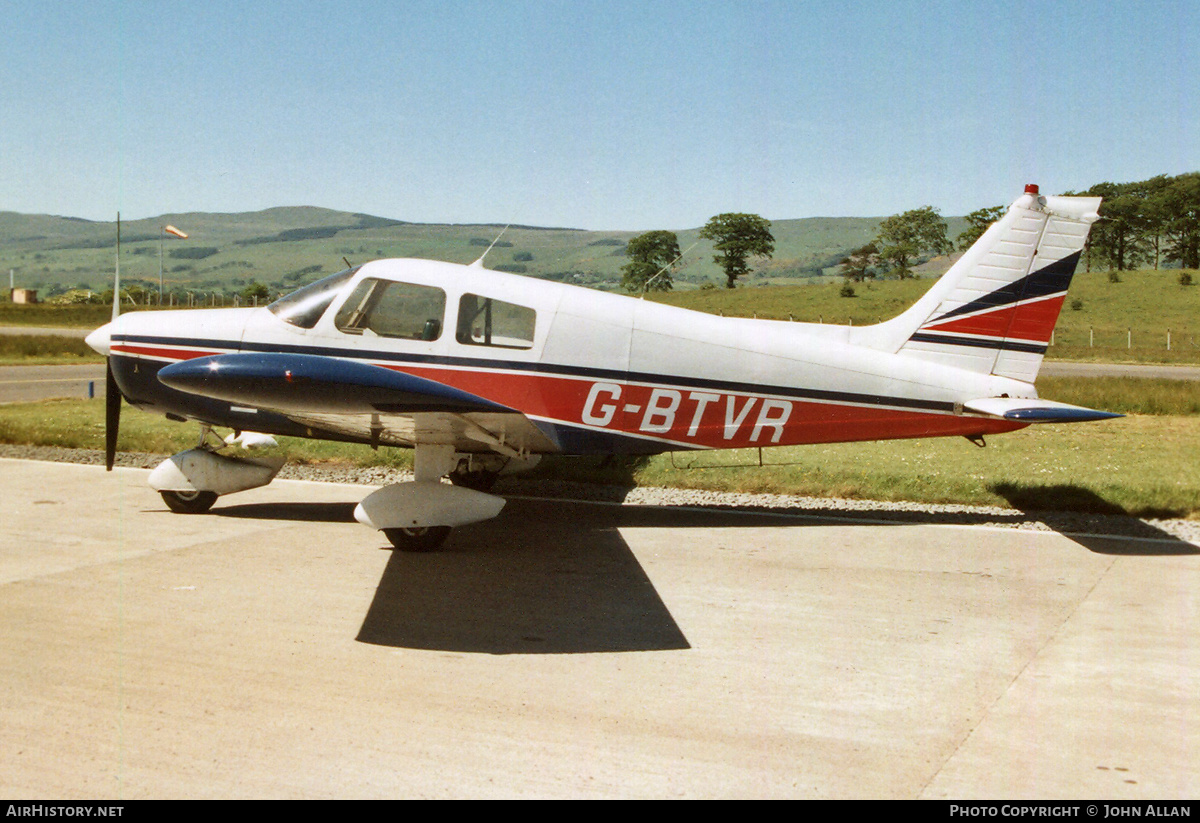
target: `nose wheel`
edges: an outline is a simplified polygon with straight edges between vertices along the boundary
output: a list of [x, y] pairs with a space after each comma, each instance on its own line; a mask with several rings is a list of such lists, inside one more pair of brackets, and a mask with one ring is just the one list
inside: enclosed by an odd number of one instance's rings
[[187, 514], [198, 514], [206, 512], [213, 506], [218, 496], [215, 492], [201, 491], [185, 491], [163, 490], [159, 493], [172, 512]]
[[447, 526], [433, 526], [417, 528], [386, 528], [381, 530], [396, 549], [403, 551], [416, 552], [426, 552], [435, 550], [441, 546], [449, 535], [451, 528]]

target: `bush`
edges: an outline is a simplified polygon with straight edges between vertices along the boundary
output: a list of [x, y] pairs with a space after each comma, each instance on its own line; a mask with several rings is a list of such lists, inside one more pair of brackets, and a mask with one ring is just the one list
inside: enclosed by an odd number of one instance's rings
[[286, 242], [303, 240], [324, 239], [333, 237], [341, 230], [348, 227], [329, 226], [323, 227], [300, 228], [284, 230], [278, 233], [275, 239]]
[[220, 250], [215, 247], [191, 247], [187, 248], [173, 249], [167, 255], [174, 259], [191, 259], [189, 260], [203, 259], [217, 254]]
[[1193, 285], [1193, 277], [1190, 272], [1184, 271], [1179, 274], [1178, 281], [1181, 286], [1189, 286]]
[[1083, 307], [1083, 301], [1077, 298], [1070, 301], [1070, 308], [1074, 311], [1080, 311]]
[[855, 288], [848, 282], [845, 282], [840, 289], [839, 296], [846, 298], [852, 298], [856, 296]]
[[269, 297], [270, 292], [267, 285], [260, 282], [254, 282], [244, 288], [240, 293], [243, 299], [249, 302], [256, 299], [265, 300]]

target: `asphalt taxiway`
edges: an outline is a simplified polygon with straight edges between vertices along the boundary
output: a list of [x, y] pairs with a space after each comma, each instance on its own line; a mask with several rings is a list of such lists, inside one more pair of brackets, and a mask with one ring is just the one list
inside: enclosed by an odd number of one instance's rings
[[106, 369], [104, 363], [99, 364], [22, 366], [0, 366], [0, 403], [15, 402], [32, 402], [49, 399], [103, 397], [106, 389]]
[[893, 526], [857, 520], [512, 499], [499, 519], [456, 530], [443, 552], [398, 554], [350, 515], [364, 487], [289, 481], [222, 499], [208, 516], [172, 515], [146, 484], [146, 472], [0, 459], [0, 794], [11, 798], [478, 797], [1190, 798], [1200, 793], [1200, 548], [1148, 529], [1144, 539], [1112, 538], [928, 522]]

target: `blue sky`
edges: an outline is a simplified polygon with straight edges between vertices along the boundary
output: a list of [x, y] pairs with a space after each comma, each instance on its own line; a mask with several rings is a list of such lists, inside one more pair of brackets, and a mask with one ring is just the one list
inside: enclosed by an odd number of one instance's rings
[[240, 212], [285, 205], [315, 205], [420, 222], [488, 222], [631, 230], [695, 228], [720, 211], [752, 211], [773, 220], [817, 216], [878, 216], [931, 204], [948, 216], [1011, 201], [1029, 181], [1053, 192], [1200, 169], [1200, 2], [751, 2], [615, 2], [99, 2], [3, 2], [5, 54], [0, 79], [0, 209], [110, 220], [189, 211]]

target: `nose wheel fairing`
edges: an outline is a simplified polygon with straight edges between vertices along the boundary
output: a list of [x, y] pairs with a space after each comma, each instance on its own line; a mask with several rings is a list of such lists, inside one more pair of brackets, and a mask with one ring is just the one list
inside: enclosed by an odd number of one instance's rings
[[202, 492], [218, 496], [268, 485], [285, 463], [284, 457], [253, 458], [224, 456], [204, 448], [195, 448], [174, 455], [161, 463], [152, 471], [148, 481], [151, 488], [161, 492], [193, 493]]

